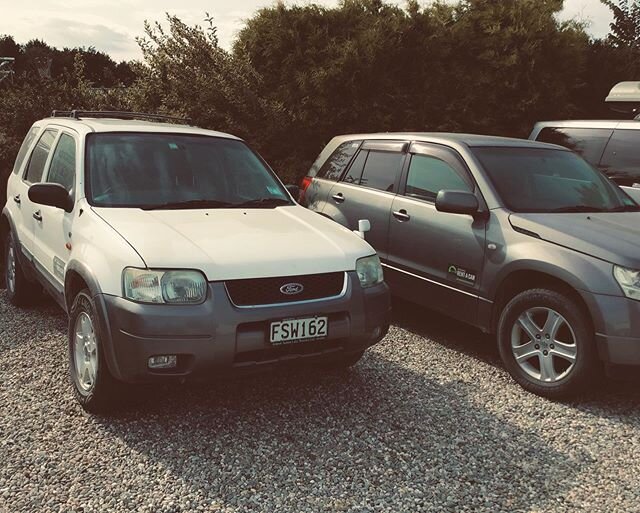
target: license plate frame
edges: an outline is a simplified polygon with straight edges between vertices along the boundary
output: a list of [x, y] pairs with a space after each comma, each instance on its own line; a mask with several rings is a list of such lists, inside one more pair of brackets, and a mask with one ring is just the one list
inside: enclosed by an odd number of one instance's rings
[[270, 344], [277, 346], [300, 343], [322, 340], [328, 338], [329, 330], [329, 321], [328, 316], [319, 315], [315, 316], [294, 318], [275, 320], [268, 323], [268, 337]]

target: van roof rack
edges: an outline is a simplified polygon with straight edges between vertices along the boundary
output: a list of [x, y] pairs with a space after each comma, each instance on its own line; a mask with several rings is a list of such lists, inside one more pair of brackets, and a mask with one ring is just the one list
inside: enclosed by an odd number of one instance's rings
[[177, 122], [187, 124], [191, 123], [190, 119], [159, 114], [155, 114], [123, 111], [96, 111], [74, 110], [67, 111], [53, 110], [52, 117], [77, 119], [84, 118], [112, 118], [119, 119], [152, 121], [169, 122]]

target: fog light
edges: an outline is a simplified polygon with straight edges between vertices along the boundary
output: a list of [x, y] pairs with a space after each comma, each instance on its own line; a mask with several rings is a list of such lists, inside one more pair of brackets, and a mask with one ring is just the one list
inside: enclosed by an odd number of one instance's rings
[[177, 355], [161, 355], [150, 357], [148, 361], [148, 367], [152, 369], [166, 369], [173, 368], [177, 366]]

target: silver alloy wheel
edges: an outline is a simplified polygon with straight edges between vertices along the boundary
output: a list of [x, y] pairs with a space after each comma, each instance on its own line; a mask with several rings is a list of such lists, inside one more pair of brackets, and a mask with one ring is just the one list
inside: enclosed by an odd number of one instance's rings
[[9, 243], [7, 258], [7, 272], [6, 276], [7, 280], [7, 286], [12, 295], [15, 291], [16, 281], [16, 265], [15, 252], [12, 242]]
[[77, 381], [82, 390], [89, 393], [95, 385], [97, 373], [98, 358], [96, 336], [91, 319], [87, 313], [81, 312], [76, 319], [74, 333], [74, 364]]
[[527, 310], [520, 315], [512, 327], [511, 338], [511, 344], [512, 352], [518, 365], [530, 376], [537, 380], [547, 383], [554, 383], [566, 377], [574, 368], [578, 352], [575, 334], [571, 326], [564, 317], [554, 310], [546, 307], [535, 307]]

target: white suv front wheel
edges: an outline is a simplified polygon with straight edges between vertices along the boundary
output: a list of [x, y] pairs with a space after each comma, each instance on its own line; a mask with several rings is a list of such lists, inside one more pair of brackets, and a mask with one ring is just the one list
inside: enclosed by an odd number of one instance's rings
[[75, 297], [69, 316], [69, 367], [70, 377], [76, 399], [86, 411], [94, 413], [106, 413], [115, 405], [116, 393], [120, 384], [112, 376], [106, 363], [95, 305], [89, 291], [85, 288]]

